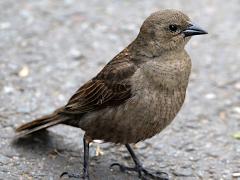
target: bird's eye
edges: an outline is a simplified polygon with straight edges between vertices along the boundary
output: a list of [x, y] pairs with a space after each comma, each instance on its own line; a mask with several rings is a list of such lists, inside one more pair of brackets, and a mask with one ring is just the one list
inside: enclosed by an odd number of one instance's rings
[[179, 29], [178, 28], [176, 24], [173, 24], [169, 25], [169, 28], [171, 32], [175, 32]]

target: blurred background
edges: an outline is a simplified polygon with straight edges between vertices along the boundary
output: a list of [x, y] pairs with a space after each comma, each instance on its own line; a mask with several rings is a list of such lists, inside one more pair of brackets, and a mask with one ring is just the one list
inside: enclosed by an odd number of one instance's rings
[[[80, 172], [82, 168], [82, 130], [62, 125], [51, 128], [49, 132], [39, 137], [24, 140], [18, 144], [11, 144], [15, 127], [42, 115], [49, 113], [58, 107], [65, 104], [70, 97], [82, 84], [95, 75], [102, 67], [135, 38], [144, 19], [155, 11], [168, 8], [182, 10], [197, 24], [208, 31], [210, 35], [194, 37], [186, 47], [193, 61], [193, 67], [186, 101], [184, 106], [172, 124], [160, 134], [151, 139], [136, 145], [136, 152], [146, 167], [167, 172], [171, 179], [205, 179], [240, 179], [240, 50], [240, 0], [205, 0], [199, 1], [161, 0], [125, 0], [121, 1], [113, 0], [90, 0], [0, 0], [0, 179], [58, 179], [60, 174], [64, 171], [73, 172]], [[100, 144], [101, 151], [96, 149], [97, 145], [93, 144], [91, 150], [91, 165], [90, 169], [93, 179], [138, 179], [136, 174], [130, 175], [124, 175], [117, 170], [111, 171], [108, 168], [111, 163], [116, 161], [132, 163], [130, 158], [124, 147], [107, 144]]]

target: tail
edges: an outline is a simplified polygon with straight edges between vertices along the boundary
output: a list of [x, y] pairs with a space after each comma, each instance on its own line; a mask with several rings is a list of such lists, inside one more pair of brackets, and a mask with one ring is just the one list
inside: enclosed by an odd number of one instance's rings
[[43, 116], [43, 117], [30, 122], [22, 125], [15, 130], [17, 133], [16, 138], [21, 137], [32, 133], [40, 130], [45, 129], [52, 126], [62, 123], [68, 119], [67, 117], [63, 115], [58, 113], [58, 111], [53, 112], [55, 113], [49, 115]]

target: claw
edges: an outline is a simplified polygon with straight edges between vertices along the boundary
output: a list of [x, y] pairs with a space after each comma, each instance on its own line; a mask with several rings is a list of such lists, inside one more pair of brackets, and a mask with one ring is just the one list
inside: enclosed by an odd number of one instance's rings
[[132, 171], [134, 171], [138, 173], [139, 174], [139, 178], [144, 179], [143, 174], [146, 176], [147, 176], [153, 179], [164, 180], [168, 180], [169, 178], [168, 179], [168, 174], [164, 172], [161, 172], [159, 171], [155, 173], [151, 173], [147, 170], [145, 169], [141, 166], [136, 166], [133, 168], [124, 166], [118, 163], [114, 163], [110, 165], [110, 169], [111, 168], [114, 166], [118, 166], [121, 172]]
[[68, 175], [68, 172], [64, 172], [60, 175], [60, 179], [61, 178], [66, 175]]
[[145, 175], [150, 177], [154, 179], [169, 180], [168, 175], [167, 173], [163, 172], [159, 172], [159, 171], [154, 173], [150, 173], [150, 172], [144, 169], [144, 171], [143, 171]]
[[60, 175], [60, 179], [61, 178], [66, 175], [69, 177], [67, 178], [78, 178], [79, 179], [80, 178], [85, 179], [89, 179], [89, 177], [87, 176], [83, 176], [85, 175], [81, 176], [80, 174], [69, 174], [68, 172], [64, 172]]
[[169, 175], [165, 172], [157, 171], [156, 174], [160, 175], [164, 175], [167, 176]]
[[125, 172], [125, 170], [121, 164], [117, 163], [114, 163], [110, 165], [110, 168], [111, 170], [113, 166], [118, 166], [121, 172]]
[[110, 165], [110, 169], [111, 168], [114, 166], [118, 166], [121, 172], [132, 171], [137, 171], [137, 169], [136, 168], [132, 168], [124, 166], [118, 163], [114, 163]]
[[110, 165], [110, 169], [111, 168], [114, 166], [120, 166], [118, 167], [122, 166], [118, 163], [114, 163]]

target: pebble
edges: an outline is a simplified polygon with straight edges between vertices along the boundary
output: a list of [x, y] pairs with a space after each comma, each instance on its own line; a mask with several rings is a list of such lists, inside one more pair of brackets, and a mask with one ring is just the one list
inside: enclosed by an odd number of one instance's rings
[[190, 168], [185, 168], [179, 167], [181, 168], [177, 168], [173, 170], [173, 174], [176, 176], [183, 176], [187, 177], [188, 176], [192, 176], [193, 174], [192, 169]]
[[238, 114], [240, 114], [240, 106], [235, 106], [237, 107], [233, 107], [233, 111]]
[[26, 65], [24, 65], [21, 69], [18, 74], [19, 77], [27, 77], [29, 74], [29, 67]]
[[74, 3], [75, 0], [64, 0], [64, 2], [66, 5], [70, 5]]
[[11, 86], [4, 86], [3, 91], [5, 94], [9, 94], [13, 93], [15, 89]]
[[11, 23], [9, 22], [3, 22], [1, 23], [0, 24], [0, 29], [4, 30], [5, 29], [9, 29], [11, 27]]
[[189, 160], [192, 161], [196, 162], [200, 160], [201, 159], [197, 156], [191, 156], [190, 155]]
[[240, 82], [238, 82], [234, 84], [234, 88], [237, 90], [240, 90]]
[[234, 172], [236, 173], [232, 173], [232, 177], [237, 178], [235, 177], [240, 177], [240, 172]]
[[69, 53], [72, 58], [77, 59], [81, 59], [83, 56], [82, 52], [75, 48], [71, 48], [73, 49], [70, 49]]
[[27, 105], [26, 106], [22, 106], [17, 108], [17, 112], [22, 113], [27, 113], [31, 112], [32, 109], [33, 108]]
[[12, 127], [6, 127], [2, 129], [2, 133], [0, 135], [1, 138], [12, 138], [13, 137], [15, 133]]
[[205, 98], [211, 100], [216, 98], [216, 94], [212, 93], [209, 93], [205, 95]]
[[232, 138], [239, 139], [240, 141], [240, 132], [235, 132], [232, 136], [234, 137]]
[[7, 157], [1, 154], [0, 155], [0, 164], [4, 164], [4, 165], [9, 163], [11, 161], [10, 158]]

